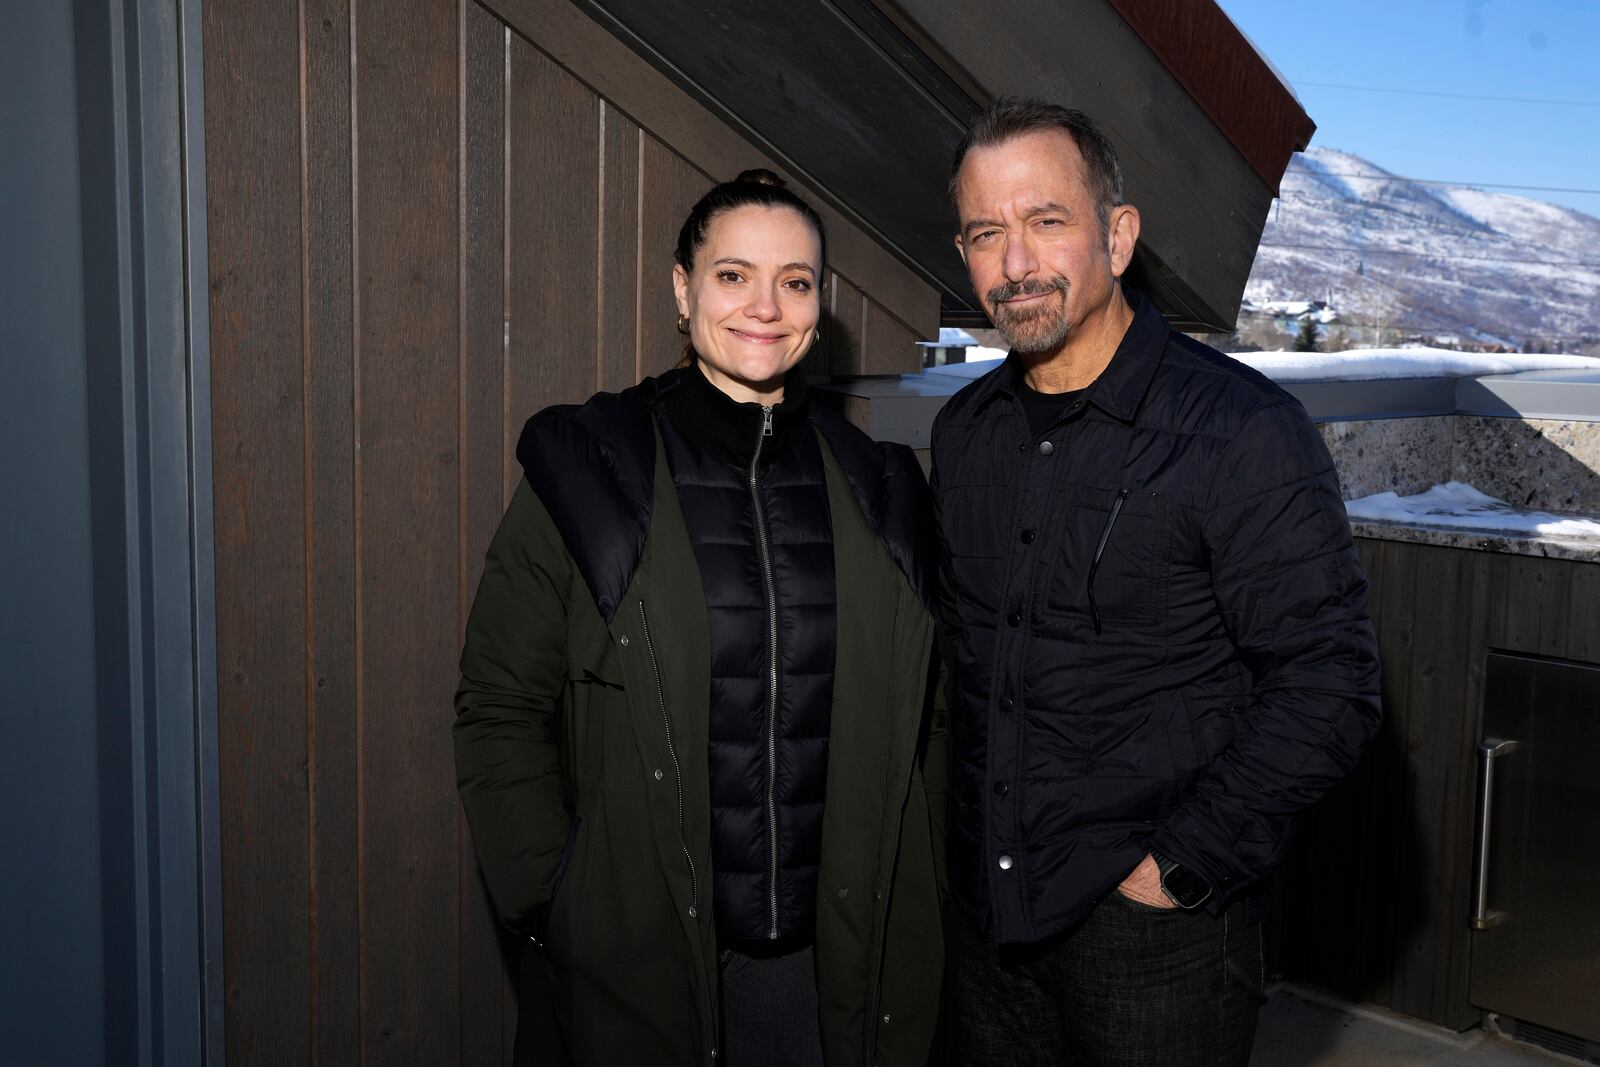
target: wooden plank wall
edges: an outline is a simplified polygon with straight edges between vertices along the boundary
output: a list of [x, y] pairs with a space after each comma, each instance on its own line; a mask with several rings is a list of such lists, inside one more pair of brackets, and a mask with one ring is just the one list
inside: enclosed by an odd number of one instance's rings
[[[680, 352], [670, 288], [670, 251], [686, 209], [726, 168], [765, 162], [702, 111], [671, 110], [644, 123], [571, 68], [606, 48], [603, 74], [645, 104], [664, 95], [657, 75], [562, 0], [514, 4], [515, 27], [485, 7], [456, 0], [377, 5], [351, 0], [300, 0], [298, 6], [207, 0], [204, 27], [216, 520], [226, 1048], [229, 1064], [482, 1064], [508, 1060], [515, 1013], [499, 943], [455, 798], [449, 734], [460, 635], [485, 548], [519, 474], [511, 450], [526, 415], [671, 367]], [[820, 371], [893, 374], [920, 360], [900, 313], [938, 300], [857, 233], [836, 229], [837, 264], [871, 268], [873, 293], [840, 272], [827, 279], [828, 344], [813, 360]], [[541, 46], [540, 28], [558, 33], [565, 66]]]
[[1355, 776], [1337, 788], [1304, 820], [1294, 854], [1279, 877], [1271, 936], [1277, 973], [1459, 1030], [1479, 1020], [1469, 1000], [1469, 928], [1477, 773], [1475, 746], [1481, 735], [1485, 657], [1491, 649], [1600, 663], [1600, 565], [1361, 538], [1357, 544], [1370, 581], [1383, 665], [1384, 723]]

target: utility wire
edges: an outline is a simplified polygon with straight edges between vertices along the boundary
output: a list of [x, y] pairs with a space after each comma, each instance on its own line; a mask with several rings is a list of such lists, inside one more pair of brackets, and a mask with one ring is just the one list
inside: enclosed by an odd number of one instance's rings
[[1490, 95], [1437, 90], [1430, 90], [1375, 86], [1367, 86], [1293, 79], [1292, 85], [1366, 92], [1450, 98], [1545, 105], [1587, 107], [1600, 107], [1600, 100], [1579, 100]]

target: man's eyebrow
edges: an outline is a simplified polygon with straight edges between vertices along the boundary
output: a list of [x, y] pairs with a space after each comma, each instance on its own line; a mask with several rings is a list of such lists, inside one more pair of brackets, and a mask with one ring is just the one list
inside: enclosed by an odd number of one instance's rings
[[[1027, 207], [1020, 214], [1025, 219], [1047, 214], [1058, 214], [1073, 217], [1073, 210], [1065, 204], [1051, 200]], [[983, 218], [978, 218], [967, 221], [962, 230], [963, 237], [976, 229], [994, 227], [1001, 228], [1004, 224], [999, 220]]]

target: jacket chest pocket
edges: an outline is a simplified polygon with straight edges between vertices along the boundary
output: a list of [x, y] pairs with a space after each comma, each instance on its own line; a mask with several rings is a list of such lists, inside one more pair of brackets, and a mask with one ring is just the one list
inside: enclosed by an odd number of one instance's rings
[[1136, 625], [1145, 630], [1159, 617], [1168, 560], [1168, 513], [1162, 496], [1134, 486], [1107, 488], [1072, 485], [1060, 494], [1055, 532], [1059, 542], [1045, 606], [1047, 613], [1098, 634]]

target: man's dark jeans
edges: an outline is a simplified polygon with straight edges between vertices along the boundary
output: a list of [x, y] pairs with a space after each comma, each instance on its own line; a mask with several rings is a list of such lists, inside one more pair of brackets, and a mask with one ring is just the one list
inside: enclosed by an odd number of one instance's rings
[[1260, 1004], [1264, 1001], [1261, 924], [1246, 924], [1242, 902], [1219, 916], [1146, 906], [1113, 891], [1076, 930], [1041, 945], [998, 947], [966, 919], [953, 919], [950, 940], [949, 1019], [955, 1063], [970, 1067], [1044, 1067], [1244, 1067], [1248, 1062]]

